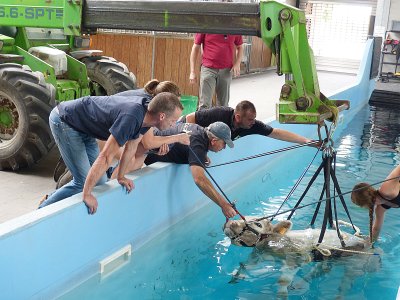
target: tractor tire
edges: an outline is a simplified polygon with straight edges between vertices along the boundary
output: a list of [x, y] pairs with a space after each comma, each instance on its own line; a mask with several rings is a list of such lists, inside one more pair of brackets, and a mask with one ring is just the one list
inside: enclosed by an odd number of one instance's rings
[[111, 95], [128, 90], [136, 89], [136, 78], [134, 74], [128, 70], [125, 64], [117, 61], [113, 58], [104, 56], [97, 56], [92, 57], [86, 57], [81, 60], [86, 66], [89, 78], [91, 82], [90, 85], [91, 95], [101, 96], [104, 95]]
[[54, 86], [45, 82], [45, 78], [41, 72], [33, 72], [28, 66], [11, 63], [0, 64], [0, 170], [6, 170], [10, 169], [15, 171], [32, 165], [37, 162], [49, 152], [54, 145], [54, 141], [48, 123], [48, 118], [51, 110], [55, 104], [55, 90]]

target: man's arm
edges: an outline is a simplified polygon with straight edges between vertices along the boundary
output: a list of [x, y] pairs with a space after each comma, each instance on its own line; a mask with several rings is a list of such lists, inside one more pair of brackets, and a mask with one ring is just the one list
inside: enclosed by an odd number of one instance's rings
[[196, 123], [195, 112], [193, 112], [187, 115], [186, 116], [186, 123], [191, 123], [195, 124]]
[[190, 75], [189, 79], [191, 84], [197, 83], [196, 82], [196, 71], [195, 69], [197, 60], [200, 53], [201, 47], [201, 45], [197, 44], [194, 43], [192, 47], [191, 53], [190, 56]]
[[274, 128], [272, 132], [268, 135], [268, 137], [289, 142], [298, 143], [302, 144], [311, 142], [312, 140], [309, 139], [294, 133], [290, 132], [289, 131], [277, 128]]
[[132, 180], [126, 178], [125, 175], [127, 172], [128, 167], [130, 164], [134, 164], [135, 156], [138, 146], [142, 139], [143, 135], [140, 135], [138, 139], [130, 140], [125, 144], [123, 153], [122, 153], [119, 167], [117, 177], [118, 182], [122, 185], [127, 189], [128, 193], [134, 188], [134, 185]]
[[93, 214], [96, 212], [98, 204], [96, 198], [92, 194], [93, 187], [97, 184], [98, 181], [105, 173], [107, 169], [111, 164], [114, 156], [118, 153], [119, 145], [115, 138], [111, 134], [104, 147], [90, 169], [85, 182], [83, 190], [83, 200], [88, 208], [89, 214]]
[[215, 189], [213, 185], [205, 175], [204, 170], [202, 167], [195, 165], [190, 166], [192, 175], [194, 180], [196, 184], [202, 192], [219, 206], [220, 206], [224, 215], [228, 218], [234, 217], [236, 214], [235, 210], [232, 207]]
[[232, 68], [233, 76], [236, 77], [240, 75], [240, 67], [243, 56], [244, 49], [243, 44], [239, 45], [238, 45], [236, 49], [236, 58], [235, 60]]
[[184, 133], [168, 136], [155, 136], [152, 128], [150, 128], [143, 137], [142, 141], [142, 145], [143, 145], [145, 149], [151, 149], [158, 148], [165, 144], [180, 143], [185, 145], [189, 145], [190, 143], [190, 135], [186, 133]]

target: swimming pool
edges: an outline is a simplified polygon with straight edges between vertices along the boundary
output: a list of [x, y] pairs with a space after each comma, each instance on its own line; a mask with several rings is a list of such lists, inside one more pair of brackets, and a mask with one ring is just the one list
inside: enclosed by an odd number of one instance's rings
[[[243, 278], [232, 281], [232, 273], [238, 269], [240, 263], [246, 264], [252, 249], [232, 246], [223, 234], [221, 229], [224, 219], [219, 209], [214, 205], [208, 205], [173, 226], [133, 253], [129, 263], [105, 278], [98, 274], [61, 298], [64, 299], [134, 299], [138, 298], [147, 299], [267, 299], [276, 297], [282, 262], [276, 259], [268, 258], [259, 261], [243, 274]], [[381, 238], [377, 244], [376, 252], [382, 252], [382, 256], [356, 256], [333, 260], [305, 264], [296, 274], [289, 288], [289, 299], [331, 299], [342, 296], [346, 299], [395, 299], [400, 281], [400, 259], [397, 255], [400, 243], [398, 228], [400, 221], [396, 216], [397, 210], [393, 209], [388, 212]], [[399, 144], [400, 110], [392, 108], [365, 106], [342, 131], [340, 139], [335, 141], [335, 147], [337, 151], [337, 175], [342, 191], [349, 191], [357, 181], [376, 182], [383, 179], [399, 160]], [[292, 169], [281, 169], [278, 163], [270, 165], [228, 192], [241, 200], [237, 205], [239, 210], [246, 215], [270, 215], [275, 212], [315, 152], [312, 148], [302, 148], [291, 152]], [[364, 234], [368, 234], [368, 212], [352, 205], [347, 194], [346, 199], [353, 220], [361, 229]], [[298, 211], [292, 219], [295, 230], [307, 227], [314, 212], [313, 206]], [[286, 209], [294, 205], [321, 161], [320, 154], [318, 158], [288, 203]], [[302, 203], [308, 203], [317, 199], [322, 188], [322, 176], [320, 176]], [[342, 208], [339, 204], [339, 219], [347, 220]], [[315, 224], [323, 222], [321, 211]]]
[[[203, 207], [212, 205], [194, 184], [188, 166], [157, 163], [149, 167], [128, 175], [136, 184], [135, 190], [128, 195], [115, 180], [93, 189], [99, 203], [99, 209], [95, 215], [88, 216], [86, 208], [79, 194], [44, 208], [0, 224], [0, 287], [2, 299], [52, 299], [58, 297], [99, 272], [100, 262], [113, 253], [130, 244], [134, 250], [133, 258], [141, 262], [141, 255], [147, 255], [146, 251], [139, 252], [140, 248], [156, 236], [161, 237], [172, 226], [187, 216]], [[300, 174], [302, 170], [297, 168], [309, 160], [313, 153], [303, 149], [294, 154], [286, 152], [249, 161], [241, 164], [233, 164], [212, 170], [212, 174], [231, 198], [240, 200], [240, 210], [246, 214], [253, 214], [252, 206], [246, 204], [256, 201], [257, 213], [264, 212], [263, 201], [274, 203], [276, 195], [270, 193], [284, 188], [279, 183]], [[367, 102], [375, 85], [374, 79], [370, 77], [374, 48], [374, 40], [368, 39], [358, 75], [355, 83], [328, 96], [332, 99], [351, 99], [351, 109], [343, 113], [342, 124], [336, 129], [336, 136], [342, 136], [342, 132], [347, 124]], [[235, 149], [224, 150], [223, 154], [209, 154], [214, 164], [288, 146], [287, 143], [254, 135], [235, 141]], [[274, 127], [286, 129], [311, 138], [316, 138], [316, 126], [279, 124], [275, 121], [270, 124]], [[258, 194], [251, 191], [244, 193], [237, 187], [249, 181], [248, 177], [259, 178], [265, 184], [258, 184], [257, 188], [264, 188]], [[192, 218], [207, 215], [206, 222], [211, 218], [218, 223], [221, 215], [214, 210], [208, 215], [200, 210], [200, 214], [191, 215]], [[167, 246], [160, 250], [176, 250], [168, 240]], [[218, 225], [210, 234], [212, 236], [221, 230]], [[234, 256], [232, 265], [237, 265], [237, 260]], [[242, 248], [238, 253], [246, 255]], [[244, 262], [247, 256], [239, 256]], [[262, 171], [267, 165], [269, 171]], [[269, 184], [275, 188], [271, 192]], [[201, 239], [196, 234], [194, 240]]]

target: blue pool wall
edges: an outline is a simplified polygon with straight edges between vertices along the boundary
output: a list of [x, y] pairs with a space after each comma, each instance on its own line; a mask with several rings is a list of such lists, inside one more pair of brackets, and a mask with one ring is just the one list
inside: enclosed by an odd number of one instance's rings
[[[99, 202], [98, 212], [89, 216], [79, 194], [55, 204], [4, 223], [0, 225], [0, 290], [2, 299], [46, 299], [58, 296], [99, 272], [99, 261], [126, 245], [131, 243], [134, 256], [136, 249], [169, 227], [205, 205], [215, 205], [201, 193], [193, 182], [191, 174], [187, 165], [180, 165], [157, 163], [128, 176], [134, 180], [136, 188], [130, 194], [126, 194], [119, 184], [113, 181], [96, 188], [94, 192]], [[344, 112], [341, 121], [342, 125], [337, 128], [335, 136], [340, 136], [341, 128], [366, 104], [375, 85], [375, 81], [369, 79], [373, 45], [372, 40], [368, 40], [356, 84], [345, 88], [332, 95], [328, 95], [332, 99], [351, 99], [351, 110]], [[212, 175], [232, 199], [230, 191], [246, 177], [251, 175], [261, 168], [278, 161], [283, 169], [290, 167], [290, 156], [292, 152], [284, 152], [273, 156], [266, 156], [240, 163], [209, 169]], [[210, 154], [211, 160], [215, 164], [288, 146], [288, 143], [258, 136], [248, 136], [235, 141], [235, 149], [226, 149], [222, 153]], [[273, 127], [286, 129], [311, 138], [317, 138], [316, 125], [287, 125], [271, 122]], [[221, 212], [221, 220], [215, 220], [224, 223], [224, 218]]]

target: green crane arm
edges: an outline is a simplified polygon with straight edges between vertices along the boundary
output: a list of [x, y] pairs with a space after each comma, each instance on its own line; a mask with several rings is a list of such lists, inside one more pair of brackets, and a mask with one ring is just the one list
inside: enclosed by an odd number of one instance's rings
[[285, 83], [282, 87], [278, 107], [278, 118], [280, 123], [319, 123], [326, 119], [336, 123], [339, 111], [349, 108], [349, 101], [343, 100], [328, 100], [320, 91], [313, 52], [308, 43], [306, 24], [306, 18], [303, 11], [275, 1], [261, 1], [260, 6], [261, 32], [261, 36], [264, 42], [271, 48], [277, 59], [277, 71], [279, 75], [283, 74], [287, 74]]

